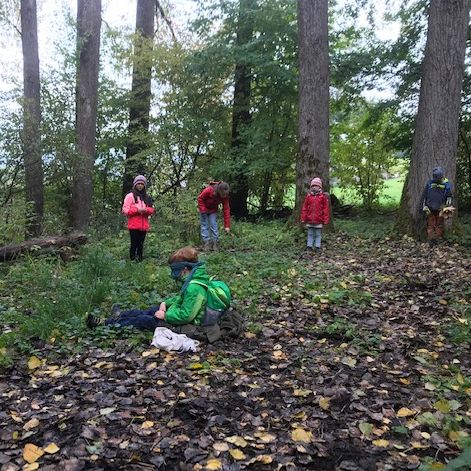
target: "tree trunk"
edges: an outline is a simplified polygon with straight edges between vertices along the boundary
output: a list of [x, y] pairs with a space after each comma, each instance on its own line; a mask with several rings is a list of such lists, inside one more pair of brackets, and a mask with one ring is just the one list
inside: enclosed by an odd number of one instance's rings
[[296, 199], [295, 214], [298, 216], [312, 177], [320, 177], [324, 185], [324, 191], [329, 191], [329, 62], [328, 39], [328, 0], [298, 0], [298, 36], [299, 58], [299, 146], [296, 170]]
[[[251, 85], [252, 79], [250, 66], [240, 58], [235, 68], [234, 83], [233, 114], [232, 119], [232, 137], [231, 141], [232, 153], [234, 161], [234, 170], [231, 175], [231, 210], [233, 215], [237, 217], [246, 217], [248, 213], [247, 203], [249, 188], [247, 170], [247, 164], [245, 152], [245, 144], [242, 135], [244, 128], [250, 124], [251, 117], [250, 113]], [[237, 29], [237, 38], [236, 43], [241, 56], [240, 49], [251, 41], [253, 32], [252, 23], [248, 17], [250, 16], [249, 9], [254, 4], [253, 0], [240, 0], [239, 7], [239, 15]]]
[[97, 111], [99, 58], [101, 17], [101, 0], [78, 0], [77, 7], [77, 49], [78, 61], [76, 95], [76, 160], [74, 164], [74, 177], [72, 193], [72, 223], [74, 230], [85, 231], [88, 227], [90, 220], [91, 207], [93, 191], [93, 172], [95, 157], [96, 125]]
[[461, 93], [463, 78], [466, 41], [470, 4], [469, 0], [432, 0], [430, 4], [427, 39], [424, 58], [418, 110], [412, 146], [410, 169], [404, 187], [396, 226], [400, 232], [408, 233], [418, 238], [424, 238], [425, 220], [422, 213], [422, 195], [427, 180], [431, 178], [432, 169], [437, 166], [442, 166], [448, 179], [454, 184], [456, 173], [456, 161]]
[[136, 24], [134, 44], [132, 84], [128, 133], [128, 141], [126, 153], [125, 171], [123, 179], [123, 196], [131, 189], [133, 178], [138, 174], [146, 174], [146, 157], [139, 154], [149, 146], [148, 138], [151, 101], [152, 56], [154, 32], [154, 20], [156, 4], [155, 0], [137, 0]]
[[23, 60], [24, 93], [23, 114], [23, 146], [25, 177], [26, 200], [28, 204], [26, 233], [27, 237], [40, 235], [42, 229], [44, 197], [43, 190], [43, 173], [40, 134], [40, 123], [41, 119], [40, 106], [40, 88], [37, 22], [36, 0], [21, 0], [21, 21]]

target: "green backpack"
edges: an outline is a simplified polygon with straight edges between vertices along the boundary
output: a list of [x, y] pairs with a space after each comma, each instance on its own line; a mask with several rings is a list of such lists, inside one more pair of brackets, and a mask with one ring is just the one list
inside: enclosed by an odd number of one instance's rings
[[206, 284], [196, 280], [191, 280], [189, 284], [197, 284], [206, 288], [207, 290], [207, 301], [205, 313], [201, 321], [201, 326], [209, 326], [217, 324], [222, 316], [230, 306], [231, 300], [231, 293], [227, 284], [221, 280], [210, 279], [209, 284]]

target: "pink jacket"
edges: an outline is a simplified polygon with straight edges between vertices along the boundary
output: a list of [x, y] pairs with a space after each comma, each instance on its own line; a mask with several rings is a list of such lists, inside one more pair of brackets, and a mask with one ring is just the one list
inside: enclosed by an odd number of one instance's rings
[[[149, 231], [150, 227], [149, 221], [149, 217], [154, 213], [154, 208], [146, 205], [144, 201], [137, 197], [137, 202], [135, 202], [134, 194], [131, 192], [125, 196], [122, 208], [122, 213], [126, 216], [128, 220], [127, 225], [128, 229], [145, 231]], [[145, 212], [141, 214], [137, 211], [140, 209], [145, 209]]]

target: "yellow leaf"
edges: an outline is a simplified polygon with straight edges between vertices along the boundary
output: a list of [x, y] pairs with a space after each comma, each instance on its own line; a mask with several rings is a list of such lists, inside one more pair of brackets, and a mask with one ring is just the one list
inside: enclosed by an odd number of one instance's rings
[[292, 431], [291, 436], [292, 440], [298, 442], [309, 443], [312, 439], [312, 433], [301, 428], [297, 428]]
[[428, 448], [428, 445], [424, 445], [419, 442], [415, 441], [412, 441], [411, 444], [412, 448], [417, 449], [424, 449]]
[[312, 390], [304, 389], [295, 389], [293, 393], [294, 396], [297, 397], [306, 397], [311, 394], [312, 394]]
[[232, 449], [230, 450], [229, 451], [230, 455], [236, 460], [241, 460], [246, 459], [246, 456], [241, 450], [237, 449]]
[[330, 406], [330, 402], [331, 398], [325, 397], [320, 397], [318, 403], [319, 401], [319, 406], [324, 410], [328, 410]]
[[258, 432], [254, 434], [254, 436], [264, 443], [270, 443], [276, 440], [276, 436], [268, 433], [266, 433]]
[[461, 440], [459, 439], [465, 438], [469, 436], [467, 432], [465, 431], [450, 431], [448, 435], [451, 440], [455, 442]]
[[402, 407], [396, 414], [396, 416], [400, 418], [402, 417], [406, 417], [411, 416], [417, 414], [417, 411], [415, 410], [410, 409], [406, 407]]
[[27, 431], [28, 431], [38, 426], [40, 422], [39, 421], [37, 418], [33, 418], [24, 424], [23, 429]]
[[23, 450], [23, 456], [24, 460], [28, 463], [33, 463], [37, 461], [44, 453], [42, 449], [31, 443], [27, 443], [29, 444], [26, 444]]
[[203, 365], [201, 363], [197, 362], [195, 363], [191, 363], [188, 367], [188, 369], [193, 370], [199, 370], [203, 368]]
[[389, 446], [389, 441], [384, 439], [377, 439], [379, 440], [375, 440], [372, 442], [375, 446], [385, 448]]
[[406, 385], [409, 385], [410, 384], [410, 380], [409, 380], [406, 378], [400, 378], [400, 382]]
[[153, 355], [155, 355], [159, 354], [159, 349], [151, 349], [149, 350], [143, 351], [141, 355], [145, 358], [146, 357]]
[[213, 444], [214, 451], [215, 450], [219, 452], [224, 452], [229, 450], [229, 445], [225, 442], [218, 441]]
[[449, 303], [444, 299], [440, 299], [439, 302], [441, 305], [446, 305]]
[[38, 469], [39, 469], [39, 463], [35, 462], [33, 463], [27, 464], [23, 466], [22, 470], [25, 471], [34, 471]]
[[152, 428], [154, 426], [154, 422], [152, 421], [146, 421], [142, 423], [141, 428], [144, 429]]
[[205, 469], [213, 471], [216, 471], [222, 469], [222, 464], [221, 460], [217, 459], [209, 459], [206, 464]]
[[60, 449], [56, 444], [56, 443], [53, 442], [43, 449], [44, 452], [49, 454], [53, 454], [57, 453]]
[[36, 369], [41, 366], [42, 362], [41, 361], [38, 357], [34, 356], [31, 356], [28, 361], [28, 367], [31, 371], [32, 370]]
[[427, 432], [421, 432], [421, 436], [425, 439], [428, 440], [431, 438], [431, 435]]
[[245, 439], [239, 436], [229, 436], [231, 437], [226, 437], [225, 440], [226, 441], [239, 447], [244, 448], [247, 446], [247, 443]]
[[443, 413], [449, 413], [451, 409], [449, 402], [445, 399], [443, 399], [434, 403], [433, 405], [435, 409]]
[[272, 463], [273, 459], [272, 456], [268, 455], [259, 455], [256, 457], [256, 461], [264, 464], [268, 464]]

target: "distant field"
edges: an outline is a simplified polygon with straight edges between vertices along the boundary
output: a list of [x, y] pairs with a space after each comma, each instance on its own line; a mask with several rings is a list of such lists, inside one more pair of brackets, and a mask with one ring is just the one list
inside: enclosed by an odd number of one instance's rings
[[[404, 177], [389, 179], [385, 183], [385, 187], [380, 197], [379, 202], [381, 206], [394, 206], [399, 204], [404, 183]], [[341, 201], [344, 204], [352, 204], [357, 205], [361, 203], [360, 199], [350, 190], [345, 191], [340, 188], [333, 187], [332, 191]]]

